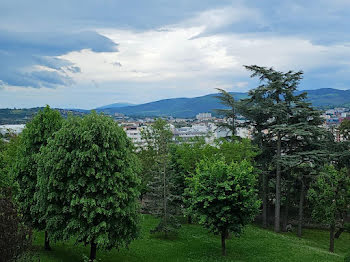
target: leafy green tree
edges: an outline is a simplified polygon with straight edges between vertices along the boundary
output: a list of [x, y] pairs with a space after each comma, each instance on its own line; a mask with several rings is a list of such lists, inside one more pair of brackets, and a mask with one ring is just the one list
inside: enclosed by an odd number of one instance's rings
[[188, 179], [188, 185], [187, 194], [191, 197], [189, 212], [197, 216], [200, 223], [213, 232], [221, 235], [222, 255], [226, 255], [226, 246], [225, 241], [230, 231], [237, 236], [241, 234], [244, 227], [253, 220], [259, 211], [260, 203], [256, 189], [257, 183], [257, 177], [251, 164], [247, 161], [227, 163], [222, 159], [215, 160], [211, 160], [202, 160], [199, 164], [194, 176]]
[[11, 172], [15, 163], [16, 156], [18, 147], [20, 146], [20, 137], [13, 134], [10, 138], [9, 142], [6, 143], [1, 140], [0, 141], [0, 187], [11, 187], [13, 192], [17, 192], [17, 185], [15, 182]]
[[343, 220], [345, 215], [349, 209], [350, 199], [350, 178], [346, 169], [336, 170], [333, 166], [327, 165], [320, 173], [312, 185], [311, 189], [309, 190], [308, 197], [313, 205], [312, 217], [317, 221], [329, 225], [330, 231], [330, 240], [329, 251], [334, 253], [334, 233], [337, 226]]
[[225, 129], [230, 131], [227, 136], [231, 136], [231, 141], [232, 139], [233, 141], [236, 136], [237, 130], [237, 125], [236, 121], [237, 115], [237, 111], [236, 107], [237, 107], [235, 99], [231, 94], [224, 90], [219, 88], [216, 89], [220, 92], [216, 97], [221, 101], [219, 102], [228, 108], [226, 109], [215, 109], [216, 112], [220, 115], [221, 115], [227, 119], [227, 122], [222, 123], [218, 123], [219, 127], [220, 128]]
[[[194, 174], [196, 169], [197, 163], [199, 163], [201, 159], [215, 157], [220, 150], [216, 147], [212, 146], [205, 143], [204, 139], [200, 138], [197, 138], [187, 143], [173, 144], [171, 148], [171, 161], [174, 171], [174, 194], [178, 196], [179, 206], [186, 208], [187, 204], [187, 197], [185, 193], [186, 186], [186, 180]], [[188, 218], [188, 223], [191, 224], [192, 222], [192, 217], [190, 214], [186, 217]]]
[[258, 148], [254, 145], [251, 143], [250, 139], [244, 138], [243, 138], [239, 140], [235, 139], [235, 140], [231, 142], [225, 141], [221, 141], [219, 140], [217, 144], [218, 149], [217, 154], [224, 157], [226, 163], [230, 164], [232, 162], [239, 162], [245, 160], [252, 162], [258, 154]]
[[[63, 120], [59, 112], [47, 106], [44, 110], [38, 112], [35, 116], [26, 126], [21, 134], [20, 143], [17, 151], [15, 163], [13, 167], [12, 175], [18, 184], [18, 193], [16, 197], [20, 212], [23, 214], [24, 221], [33, 228], [40, 230], [46, 229], [46, 221], [42, 218], [44, 213], [38, 213], [37, 205], [37, 201], [35, 198], [35, 194], [39, 189], [37, 183], [39, 178], [38, 169], [38, 157], [41, 147], [45, 146], [49, 140], [57, 130], [59, 130], [62, 125]], [[49, 240], [46, 233], [44, 249], [50, 250]], [[42, 174], [40, 175], [47, 176], [47, 174]]]
[[150, 213], [160, 218], [160, 222], [152, 232], [152, 233], [159, 232], [163, 232], [167, 238], [169, 232], [175, 232], [178, 227], [180, 226], [175, 217], [179, 196], [174, 193], [174, 170], [172, 166], [170, 149], [172, 142], [173, 135], [166, 121], [158, 118], [148, 129], [144, 130], [142, 135], [146, 142], [146, 146], [145, 150], [148, 150], [154, 157], [150, 168], [151, 176], [148, 186], [150, 191], [147, 195], [148, 201], [147, 208]]
[[253, 65], [251, 66], [245, 66], [246, 69], [252, 72], [251, 77], [258, 77], [261, 83], [258, 87], [249, 93], [252, 103], [260, 103], [262, 98], [270, 118], [266, 121], [268, 125], [268, 131], [273, 134], [273, 138], [276, 142], [275, 161], [276, 165], [275, 200], [275, 221], [274, 228], [275, 232], [280, 232], [281, 194], [282, 160], [281, 162], [282, 153], [284, 149], [282, 144], [284, 137], [291, 131], [288, 128], [288, 121], [292, 113], [291, 111], [298, 101], [302, 101], [306, 98], [306, 93], [302, 93], [298, 95], [294, 94], [302, 77], [303, 71], [293, 72], [294, 71], [283, 72], [277, 71], [272, 68], [269, 68]]
[[62, 127], [40, 152], [40, 172], [41, 176], [39, 198], [42, 206], [47, 206], [46, 211], [47, 229], [53, 239], [67, 239], [74, 237], [80, 242], [91, 245], [90, 260], [95, 260], [97, 248], [106, 249], [128, 245], [138, 234], [139, 212], [139, 204], [138, 200], [139, 194], [140, 180], [137, 174], [139, 165], [133, 150], [132, 144], [121, 127], [110, 118], [94, 112], [82, 118], [69, 117]]

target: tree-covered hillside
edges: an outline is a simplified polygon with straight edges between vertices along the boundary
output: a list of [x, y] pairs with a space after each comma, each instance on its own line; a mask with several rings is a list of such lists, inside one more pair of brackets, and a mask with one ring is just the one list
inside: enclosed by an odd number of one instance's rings
[[[176, 117], [191, 118], [196, 116], [196, 114], [203, 112], [210, 112], [215, 114], [214, 109], [221, 109], [225, 107], [216, 98], [217, 93], [203, 96], [191, 98], [182, 98], [166, 99], [148, 103], [133, 106], [119, 107], [108, 107], [98, 108], [97, 111], [101, 111], [110, 114], [121, 113], [130, 116], [171, 116]], [[307, 90], [301, 92], [308, 92], [308, 100], [315, 106], [320, 108], [343, 107], [350, 107], [350, 90], [340, 90], [329, 88], [324, 89]], [[247, 97], [247, 93], [237, 93], [232, 93], [237, 100]]]

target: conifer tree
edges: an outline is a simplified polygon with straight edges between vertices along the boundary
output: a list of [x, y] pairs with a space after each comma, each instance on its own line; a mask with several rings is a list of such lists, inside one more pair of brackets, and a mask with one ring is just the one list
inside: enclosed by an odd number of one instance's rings
[[149, 192], [147, 195], [148, 200], [147, 208], [150, 213], [160, 218], [160, 222], [155, 229], [151, 230], [152, 233], [159, 232], [163, 232], [167, 238], [169, 232], [175, 232], [178, 227], [180, 226], [175, 217], [177, 210], [176, 202], [181, 196], [174, 194], [174, 172], [171, 161], [170, 147], [172, 143], [172, 139], [173, 135], [165, 120], [157, 119], [151, 126], [143, 132], [143, 137], [146, 141], [147, 150], [155, 152], [153, 162], [151, 168], [152, 176], [149, 183]]
[[298, 101], [291, 109], [291, 113], [288, 120], [287, 125], [284, 129], [284, 141], [285, 147], [284, 154], [281, 158], [282, 165], [285, 170], [291, 171], [294, 176], [289, 178], [292, 181], [296, 179], [300, 185], [300, 190], [298, 220], [298, 235], [300, 238], [302, 234], [303, 214], [304, 204], [309, 184], [312, 180], [314, 176], [318, 174], [319, 168], [330, 161], [330, 153], [328, 148], [329, 140], [329, 134], [321, 125], [323, 122], [320, 111], [316, 110], [308, 103], [304, 101]]
[[[237, 130], [237, 125], [236, 120], [237, 114], [236, 103], [235, 98], [231, 94], [224, 90], [219, 88], [216, 89], [221, 93], [215, 97], [221, 101], [219, 102], [228, 108], [226, 109], [215, 109], [216, 112], [226, 118], [227, 122], [222, 123], [218, 123], [220, 129], [221, 128], [227, 130], [231, 133], [231, 140], [233, 141], [236, 136]], [[227, 135], [229, 138], [229, 133]]]
[[286, 72], [286, 73], [274, 70], [273, 68], [269, 68], [254, 65], [250, 66], [245, 66], [246, 69], [252, 72], [251, 77], [258, 77], [261, 83], [260, 85], [249, 94], [253, 102], [256, 97], [258, 103], [262, 97], [264, 104], [270, 117], [267, 121], [268, 125], [268, 129], [276, 141], [276, 150], [275, 154], [276, 172], [275, 208], [275, 220], [274, 228], [275, 232], [280, 232], [280, 221], [281, 199], [281, 172], [282, 164], [281, 160], [282, 152], [282, 143], [286, 130], [287, 123], [291, 113], [291, 109], [295, 104], [295, 103], [304, 99], [307, 94], [303, 93], [296, 96], [295, 92], [299, 83], [302, 78], [303, 71], [294, 72], [290, 71]]
[[269, 128], [269, 123], [268, 121], [271, 117], [269, 109], [269, 101], [265, 100], [263, 92], [257, 92], [253, 89], [248, 92], [249, 97], [238, 102], [237, 105], [239, 112], [246, 118], [245, 127], [251, 129], [253, 143], [258, 147], [260, 151], [255, 158], [256, 166], [259, 170], [261, 181], [262, 215], [262, 221], [263, 227], [267, 228], [268, 224], [268, 191], [269, 177], [271, 172], [269, 166], [273, 158], [274, 152], [272, 149], [274, 146], [272, 142], [271, 136], [272, 135], [265, 131]]

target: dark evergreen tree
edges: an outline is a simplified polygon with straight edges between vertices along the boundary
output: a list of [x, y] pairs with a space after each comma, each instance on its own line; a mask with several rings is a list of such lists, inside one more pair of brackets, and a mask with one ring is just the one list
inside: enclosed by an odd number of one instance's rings
[[270, 123], [267, 121], [271, 118], [269, 101], [265, 99], [265, 94], [262, 92], [256, 92], [256, 90], [250, 90], [248, 99], [243, 99], [237, 103], [237, 107], [240, 113], [245, 117], [246, 121], [244, 125], [246, 128], [250, 128], [252, 132], [252, 140], [255, 145], [258, 146], [260, 152], [255, 158], [256, 167], [259, 169], [260, 179], [262, 206], [262, 221], [263, 227], [267, 228], [268, 224], [268, 206], [269, 178], [271, 175], [270, 163], [272, 162], [275, 151], [273, 149], [275, 146], [270, 133], [267, 131]]
[[281, 158], [282, 165], [287, 175], [289, 170], [293, 176], [284, 177], [292, 183], [296, 180], [300, 186], [299, 208], [298, 215], [298, 235], [300, 238], [302, 234], [303, 214], [305, 199], [309, 185], [312, 180], [318, 173], [320, 167], [331, 160], [328, 146], [330, 142], [329, 139], [330, 137], [327, 131], [320, 125], [324, 122], [321, 116], [321, 112], [316, 110], [308, 103], [304, 101], [298, 101], [291, 109], [291, 113], [289, 117], [287, 125], [284, 129], [284, 137], [283, 141], [285, 150], [284, 149], [284, 154]]
[[219, 102], [228, 108], [224, 109], [214, 109], [217, 113], [225, 118], [227, 122], [219, 123], [218, 122], [219, 128], [229, 131], [228, 132], [226, 137], [230, 137], [232, 141], [235, 139], [237, 131], [237, 125], [236, 120], [237, 114], [236, 103], [235, 98], [231, 94], [224, 90], [219, 88], [216, 89], [221, 93], [215, 97], [221, 101]]
[[268, 129], [276, 143], [275, 160], [276, 165], [275, 198], [275, 223], [274, 228], [275, 232], [280, 232], [280, 221], [281, 199], [281, 179], [282, 163], [281, 159], [283, 148], [282, 141], [287, 131], [286, 129], [291, 112], [292, 109], [298, 101], [305, 99], [306, 94], [304, 93], [296, 95], [295, 92], [303, 74], [301, 71], [297, 72], [289, 71], [285, 73], [283, 72], [277, 71], [272, 68], [267, 68], [254, 65], [244, 67], [252, 73], [251, 77], [258, 77], [261, 83], [258, 87], [250, 92], [251, 103], [259, 103], [263, 99], [264, 106], [266, 106], [267, 113], [271, 117], [266, 121]]

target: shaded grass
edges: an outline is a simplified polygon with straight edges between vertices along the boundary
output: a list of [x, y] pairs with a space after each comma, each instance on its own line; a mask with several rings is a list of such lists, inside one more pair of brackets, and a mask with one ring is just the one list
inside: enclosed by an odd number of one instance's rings
[[[129, 262], [150, 261], [154, 262], [173, 261], [250, 261], [254, 262], [291, 261], [318, 261], [322, 262], [343, 261], [344, 254], [349, 251], [350, 237], [349, 233], [343, 233], [340, 239], [335, 241], [335, 249], [336, 253], [332, 254], [328, 252], [328, 232], [320, 230], [305, 230], [303, 239], [297, 238], [294, 233], [290, 233], [276, 234], [268, 230], [265, 230], [253, 225], [247, 227], [244, 234], [239, 238], [233, 237], [227, 241], [227, 257], [221, 257], [221, 253], [220, 238], [208, 232], [203, 228], [197, 225], [183, 225], [177, 236], [173, 236], [168, 239], [161, 238], [161, 235], [152, 235], [148, 232], [156, 226], [157, 220], [149, 216], [144, 216], [142, 223], [142, 230], [140, 238], [131, 243], [129, 249], [123, 248], [119, 250], [103, 251], [99, 250], [96, 257], [101, 261], [112, 262], [131, 261]], [[56, 262], [76, 262], [83, 261], [83, 256], [89, 256], [89, 246], [75, 245], [73, 240], [66, 242], [60, 242], [52, 244], [53, 251], [47, 252], [40, 248], [38, 253], [40, 257], [41, 262], [49, 261]], [[43, 234], [38, 232], [35, 236], [35, 245], [42, 245], [43, 241]]]

